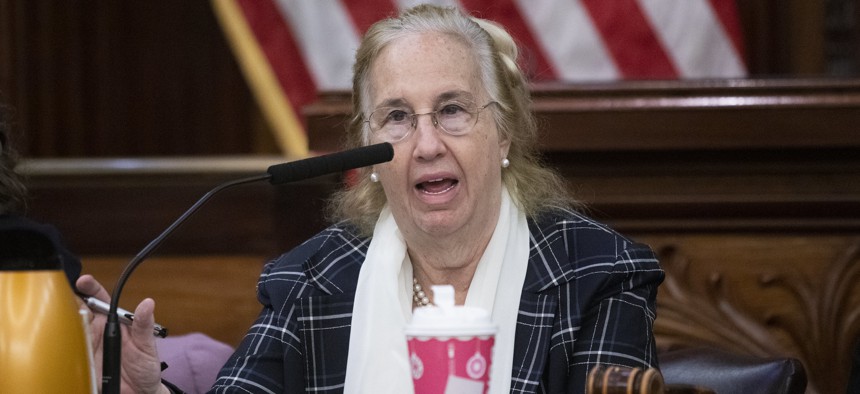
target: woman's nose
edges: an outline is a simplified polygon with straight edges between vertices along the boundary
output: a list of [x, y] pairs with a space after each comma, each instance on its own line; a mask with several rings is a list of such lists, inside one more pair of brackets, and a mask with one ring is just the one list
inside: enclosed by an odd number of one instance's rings
[[433, 159], [443, 154], [447, 151], [439, 129], [437, 130], [438, 125], [435, 121], [433, 114], [421, 114], [416, 116], [415, 132], [416, 144], [414, 153], [417, 158], [428, 160]]

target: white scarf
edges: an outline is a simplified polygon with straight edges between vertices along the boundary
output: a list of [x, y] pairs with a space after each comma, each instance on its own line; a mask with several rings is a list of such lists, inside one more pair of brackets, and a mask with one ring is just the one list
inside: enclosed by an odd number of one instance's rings
[[[344, 392], [348, 394], [375, 393], [411, 393], [413, 388], [404, 329], [412, 314], [412, 266], [407, 254], [405, 242], [388, 207], [380, 214], [365, 260], [360, 270], [354, 302]], [[513, 358], [515, 331], [521, 293], [527, 270], [530, 237], [526, 218], [503, 186], [499, 219], [491, 239], [478, 265], [470, 286], [465, 304], [492, 311], [492, 320], [499, 328], [495, 341], [490, 383], [490, 394], [509, 393]]]

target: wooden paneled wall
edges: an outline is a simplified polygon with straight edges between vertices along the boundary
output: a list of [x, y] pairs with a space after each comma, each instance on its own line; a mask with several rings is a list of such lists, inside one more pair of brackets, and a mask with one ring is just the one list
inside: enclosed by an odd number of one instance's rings
[[112, 157], [193, 156], [264, 153], [275, 153], [277, 149], [261, 117], [235, 59], [215, 18], [209, 1], [104, 1], [0, 0], [0, 102], [14, 109], [15, 130], [21, 133], [18, 147], [27, 157]]

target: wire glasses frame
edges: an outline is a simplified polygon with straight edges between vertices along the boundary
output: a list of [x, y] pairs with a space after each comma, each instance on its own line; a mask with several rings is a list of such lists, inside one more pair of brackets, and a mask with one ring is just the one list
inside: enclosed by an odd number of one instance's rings
[[431, 112], [417, 114], [395, 107], [384, 107], [374, 110], [364, 122], [376, 136], [385, 142], [395, 143], [406, 139], [417, 126], [419, 116], [430, 114], [433, 126], [448, 134], [454, 136], [461, 136], [469, 133], [476, 124], [479, 118], [480, 112], [492, 104], [498, 104], [494, 100], [478, 108], [473, 105], [456, 102], [444, 103], [441, 108]]

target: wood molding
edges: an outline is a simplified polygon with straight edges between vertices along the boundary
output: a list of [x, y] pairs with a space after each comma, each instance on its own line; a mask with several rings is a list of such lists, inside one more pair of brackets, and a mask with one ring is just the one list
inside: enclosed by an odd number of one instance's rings
[[[53, 224], [61, 230], [71, 249], [81, 254], [112, 255], [134, 255], [169, 226], [198, 200], [220, 183], [266, 173], [268, 166], [286, 161], [280, 156], [102, 159], [31, 159], [23, 162], [18, 168], [26, 177], [30, 194], [30, 217]], [[225, 190], [215, 195], [180, 227], [158, 248], [157, 253], [180, 255], [213, 254], [256, 254], [272, 256], [295, 246], [324, 227], [322, 212], [329, 194], [341, 184], [340, 176], [336, 174], [288, 184], [274, 186], [261, 182]]]
[[[667, 276], [659, 291], [655, 335], [661, 349], [707, 346], [763, 357], [796, 357], [804, 363], [810, 383], [808, 392], [815, 393], [843, 392], [851, 365], [851, 351], [860, 335], [860, 290], [854, 286], [860, 279], [860, 237], [744, 236], [734, 234], [718, 236], [645, 237], [656, 247]], [[725, 250], [721, 255], [712, 254], [716, 250]]]
[[[813, 148], [860, 148], [860, 133], [855, 133], [855, 126], [860, 120], [860, 79], [800, 79], [782, 80], [744, 79], [738, 80], [665, 81], [636, 81], [596, 84], [537, 84], [532, 90], [533, 108], [542, 126], [542, 149], [546, 152], [713, 150], [718, 149], [753, 150], [758, 149]], [[351, 112], [349, 92], [323, 92], [318, 102], [304, 109], [304, 114], [308, 119], [309, 141], [311, 150], [329, 151], [338, 149]]]

